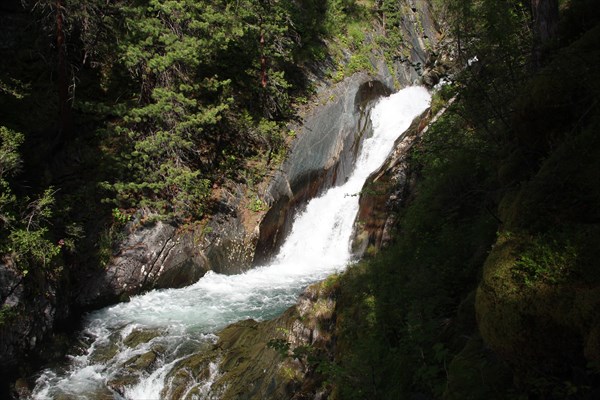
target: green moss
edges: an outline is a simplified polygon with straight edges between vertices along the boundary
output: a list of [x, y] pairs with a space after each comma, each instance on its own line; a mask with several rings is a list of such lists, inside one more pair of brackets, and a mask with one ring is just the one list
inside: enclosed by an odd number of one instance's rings
[[[543, 371], [552, 376], [566, 374], [570, 369], [565, 366], [581, 364], [585, 358], [596, 357], [595, 348], [589, 339], [595, 337], [598, 321], [595, 311], [600, 305], [600, 288], [590, 284], [577, 274], [573, 274], [580, 262], [573, 258], [582, 244], [560, 245], [554, 240], [521, 234], [501, 235], [485, 263], [483, 280], [478, 289], [476, 307], [480, 332], [487, 344], [502, 357], [510, 362], [521, 375], [533, 382], [536, 371]], [[522, 280], [525, 273], [528, 280]]]
[[512, 372], [504, 363], [496, 358], [493, 354], [486, 350], [486, 346], [479, 336], [472, 336], [464, 347], [452, 360], [448, 366], [448, 385], [443, 398], [447, 400], [474, 400], [485, 399], [496, 400], [506, 399], [512, 385]]
[[161, 335], [161, 331], [153, 329], [136, 329], [129, 334], [123, 341], [124, 344], [129, 347], [134, 348], [141, 344], [146, 343], [157, 337]]

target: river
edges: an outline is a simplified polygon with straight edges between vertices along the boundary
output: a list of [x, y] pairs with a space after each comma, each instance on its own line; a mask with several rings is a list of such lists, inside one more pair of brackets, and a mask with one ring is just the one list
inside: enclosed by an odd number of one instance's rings
[[[216, 340], [218, 331], [233, 322], [250, 318], [261, 320], [273, 318], [295, 303], [300, 292], [308, 285], [346, 268], [351, 262], [350, 243], [354, 221], [358, 210], [358, 195], [367, 177], [381, 165], [389, 154], [395, 141], [409, 126], [413, 119], [429, 107], [430, 94], [422, 87], [409, 87], [379, 101], [372, 111], [373, 135], [364, 140], [353, 171], [344, 184], [330, 189], [310, 202], [296, 217], [290, 234], [271, 263], [242, 274], [228, 276], [209, 272], [195, 284], [181, 289], [157, 290], [132, 298], [128, 301], [87, 314], [81, 334], [81, 346], [69, 356], [68, 364], [43, 370], [37, 380], [33, 393], [35, 399], [65, 398], [82, 399], [161, 399], [169, 371], [176, 362], [190, 353], [212, 345]], [[152, 367], [137, 371], [135, 376], [123, 380], [122, 373], [128, 364], [158, 346], [162, 349], [160, 357], [152, 362]], [[110, 382], [121, 378], [121, 394], [112, 389]], [[139, 343], [135, 339], [136, 335], [150, 335]], [[201, 384], [210, 389], [210, 378]]]

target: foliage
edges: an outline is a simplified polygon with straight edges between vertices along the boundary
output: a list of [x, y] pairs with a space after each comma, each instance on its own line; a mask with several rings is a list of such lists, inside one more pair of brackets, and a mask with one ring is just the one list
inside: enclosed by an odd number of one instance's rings
[[114, 182], [107, 182], [102, 185], [116, 194], [112, 200], [121, 208], [147, 207], [169, 218], [182, 219], [201, 217], [213, 182], [219, 179], [219, 168], [237, 174], [245, 158], [266, 150], [268, 161], [284, 145], [280, 121], [290, 117], [290, 92], [293, 87], [288, 76], [295, 76], [294, 54], [299, 51], [301, 43], [293, 18], [301, 19], [301, 6], [284, 2], [260, 2], [248, 0], [234, 3], [227, 2], [153, 1], [150, 6], [120, 3], [114, 6], [114, 13], [121, 21], [118, 27], [121, 37], [115, 68], [124, 68], [120, 74], [129, 76], [136, 84], [128, 94], [123, 118], [110, 126], [113, 135], [120, 138], [123, 148], [120, 157], [120, 174]]
[[[426, 139], [413, 156], [412, 165], [419, 165], [423, 177], [416, 189], [419, 197], [400, 214], [401, 229], [394, 245], [374, 258], [366, 261], [342, 277], [340, 307], [340, 348], [338, 354], [340, 365], [346, 372], [337, 385], [340, 398], [403, 398], [415, 393], [429, 393], [439, 398], [445, 389], [447, 365], [460, 348], [460, 344], [448, 339], [457, 334], [458, 326], [452, 323], [456, 309], [466, 291], [471, 291], [476, 286], [479, 270], [494, 236], [496, 221], [485, 208], [487, 193], [485, 189], [494, 182], [489, 180], [489, 162], [471, 131], [455, 130], [457, 121], [449, 114], [437, 126], [433, 126]], [[446, 143], [452, 131], [453, 141]]]
[[578, 264], [576, 248], [568, 241], [560, 243], [554, 238], [538, 237], [531, 242], [527, 248], [522, 251], [513, 267], [513, 278], [519, 282], [527, 286], [531, 286], [536, 282], [542, 281], [548, 284], [553, 284], [564, 283], [570, 278], [569, 274], [574, 273]]
[[[531, 58], [532, 44], [527, 4], [520, 1], [447, 1], [436, 3], [445, 10], [454, 33], [454, 46], [465, 68], [438, 97], [437, 109], [455, 93], [459, 97], [412, 151], [410, 162], [412, 177], [418, 177], [411, 199], [399, 212], [396, 240], [390, 247], [348, 271], [340, 279], [341, 292], [336, 311], [338, 315], [336, 362], [345, 372], [336, 381], [335, 397], [344, 399], [425, 397], [430, 398], [525, 398], [533, 392], [539, 398], [588, 398], [597, 387], [595, 372], [575, 373], [571, 367], [584, 372], [586, 354], [580, 346], [558, 345], [542, 355], [534, 353], [544, 346], [528, 341], [536, 335], [550, 336], [545, 317], [531, 310], [547, 310], [560, 326], [570, 335], [597, 322], [589, 311], [598, 300], [582, 296], [577, 306], [567, 307], [582, 287], [597, 288], [598, 227], [598, 158], [597, 119], [598, 111], [597, 72], [581, 66], [597, 64], [597, 27], [570, 45], [567, 41], [542, 70], [532, 76]], [[496, 242], [492, 255], [511, 253], [497, 263], [507, 264], [508, 276], [493, 275], [484, 285], [497, 281], [496, 295], [505, 287], [514, 288], [529, 304], [515, 304], [515, 292], [507, 294], [505, 311], [498, 298], [489, 299], [494, 317], [489, 317], [489, 309], [478, 309], [480, 317], [494, 318], [500, 343], [483, 343], [478, 337], [474, 291], [480, 280], [484, 264], [495, 262], [487, 257], [492, 243]], [[556, 293], [570, 312], [565, 316], [558, 310], [548, 310], [548, 292]], [[583, 1], [570, 4], [578, 16], [589, 4]], [[512, 247], [504, 249], [502, 238], [511, 235]], [[553, 363], [537, 364], [528, 352]], [[520, 328], [507, 331], [512, 320], [521, 320]], [[571, 37], [574, 27], [562, 27]], [[562, 359], [574, 360], [564, 369]], [[508, 359], [507, 367], [497, 357]], [[467, 63], [475, 54], [478, 61]]]
[[248, 207], [248, 209], [254, 212], [260, 212], [264, 211], [268, 208], [267, 207], [263, 200], [262, 200], [256, 195], [254, 195], [251, 200], [247, 207]]
[[46, 189], [36, 200], [26, 196], [15, 196], [8, 179], [15, 177], [20, 168], [21, 160], [18, 150], [23, 141], [23, 135], [0, 125], [0, 137], [2, 141], [0, 148], [0, 187], [2, 191], [0, 198], [0, 229], [2, 233], [0, 241], [0, 254], [8, 256], [26, 276], [30, 267], [37, 266], [45, 267], [59, 254], [60, 246], [52, 243], [49, 239], [49, 230], [48, 225], [53, 213], [54, 199], [54, 190], [50, 188]]

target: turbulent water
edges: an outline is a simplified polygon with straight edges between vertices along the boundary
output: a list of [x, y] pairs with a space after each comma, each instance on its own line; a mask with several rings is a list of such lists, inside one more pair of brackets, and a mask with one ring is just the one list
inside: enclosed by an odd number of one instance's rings
[[[168, 394], [168, 387], [161, 397], [167, 375], [175, 363], [187, 355], [209, 347], [216, 339], [215, 333], [230, 323], [249, 318], [261, 320], [275, 317], [296, 301], [298, 295], [304, 287], [346, 267], [351, 260], [350, 243], [352, 228], [358, 209], [358, 194], [368, 176], [381, 165], [391, 150], [394, 142], [408, 127], [414, 118], [429, 106], [430, 96], [424, 88], [411, 87], [380, 100], [371, 113], [374, 135], [365, 139], [354, 169], [344, 185], [329, 189], [321, 197], [311, 200], [305, 210], [296, 216], [292, 231], [272, 263], [239, 275], [227, 276], [209, 272], [195, 284], [182, 289], [158, 290], [134, 297], [129, 301], [87, 315], [81, 338], [82, 345], [79, 354], [72, 355], [68, 365], [43, 371], [37, 381], [34, 391], [34, 399], [63, 398], [90, 399], [159, 399]], [[217, 364], [211, 365], [210, 376], [195, 387], [196, 393], [208, 393], [211, 383], [218, 374]], [[156, 360], [143, 358], [160, 348]], [[138, 367], [132, 375], [132, 366]]]

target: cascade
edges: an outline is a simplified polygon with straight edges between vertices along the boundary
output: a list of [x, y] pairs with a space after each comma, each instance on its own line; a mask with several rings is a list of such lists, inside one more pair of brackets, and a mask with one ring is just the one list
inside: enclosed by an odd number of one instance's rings
[[[79, 353], [70, 356], [68, 365], [44, 370], [36, 381], [32, 398], [43, 399], [60, 397], [84, 399], [108, 398], [127, 399], [159, 399], [167, 384], [166, 377], [173, 366], [188, 354], [208, 349], [217, 339], [216, 333], [229, 324], [244, 319], [264, 320], [275, 317], [294, 303], [303, 288], [345, 268], [351, 261], [350, 242], [352, 228], [358, 209], [358, 195], [367, 177], [383, 163], [391, 150], [395, 141], [409, 126], [414, 118], [429, 106], [430, 94], [422, 87], [409, 87], [379, 101], [372, 111], [373, 135], [364, 141], [353, 171], [343, 185], [331, 188], [321, 196], [310, 201], [304, 210], [295, 217], [292, 231], [271, 263], [237, 275], [227, 276], [209, 272], [195, 284], [181, 289], [156, 290], [133, 298], [129, 301], [90, 313], [85, 318], [81, 340], [85, 345]], [[211, 381], [218, 375], [217, 365], [211, 365], [210, 377], [199, 386], [202, 393], [208, 393]], [[124, 376], [123, 371], [133, 363], [144, 366], [132, 376]], [[118, 393], [108, 386], [121, 388]], [[160, 356], [154, 354], [160, 347]], [[143, 362], [149, 353], [151, 359]]]

